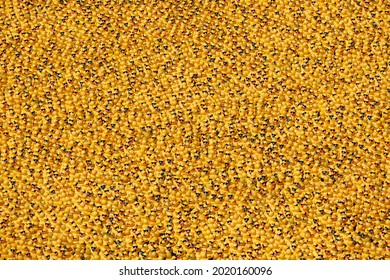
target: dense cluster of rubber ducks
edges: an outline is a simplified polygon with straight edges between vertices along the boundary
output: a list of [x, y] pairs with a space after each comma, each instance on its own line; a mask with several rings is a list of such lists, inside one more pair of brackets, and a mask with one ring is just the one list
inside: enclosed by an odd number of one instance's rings
[[3, 0], [0, 9], [0, 259], [390, 259], [390, 134], [389, 130], [390, 118], [390, 2], [384, 1], [193, 0], [145, 1], [25, 1]]

